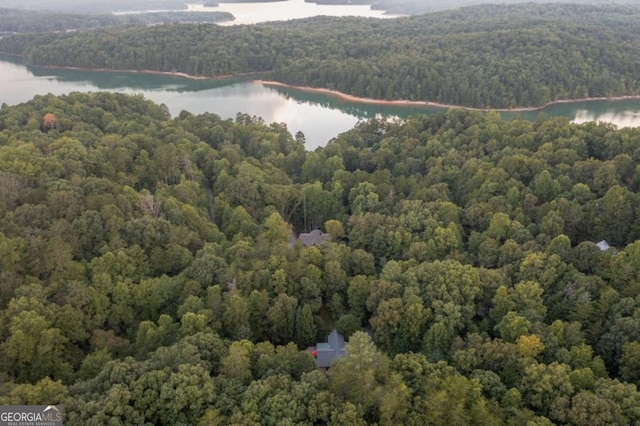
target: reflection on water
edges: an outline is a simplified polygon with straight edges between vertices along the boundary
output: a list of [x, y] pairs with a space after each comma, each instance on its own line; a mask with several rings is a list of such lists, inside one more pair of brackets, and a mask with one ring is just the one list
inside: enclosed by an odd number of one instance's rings
[[[28, 101], [36, 95], [50, 93], [58, 95], [78, 91], [94, 91], [105, 90], [130, 94], [140, 94], [157, 103], [164, 103], [174, 116], [185, 110], [197, 114], [205, 112], [215, 113], [224, 118], [235, 118], [238, 112], [261, 117], [268, 123], [275, 122], [286, 124], [291, 133], [302, 131], [306, 137], [308, 150], [324, 145], [340, 133], [351, 129], [359, 120], [372, 118], [377, 116], [405, 118], [417, 114], [432, 114], [444, 111], [438, 108], [373, 105], [349, 102], [331, 96], [280, 87], [269, 87], [253, 82], [251, 76], [220, 80], [194, 80], [166, 75], [119, 72], [104, 72], [26, 67], [15, 58], [0, 55], [0, 103], [15, 104]], [[640, 99], [580, 102], [556, 104], [539, 111], [501, 114], [504, 119], [519, 117], [534, 121], [541, 112], [549, 116], [563, 116], [580, 123], [589, 120], [608, 121], [619, 127], [640, 126]]]
[[[640, 99], [622, 99], [620, 100], [605, 100], [583, 101], [555, 104], [539, 110], [515, 112], [500, 112], [500, 116], [504, 119], [520, 118], [533, 121], [542, 113], [548, 116], [559, 116], [566, 117], [579, 124], [589, 121], [602, 121], [611, 123], [620, 128], [625, 127], [640, 127]], [[316, 105], [323, 108], [337, 108], [350, 114], [365, 119], [381, 115], [386, 117], [393, 116], [404, 118], [414, 115], [440, 113], [448, 109], [443, 108], [420, 106], [377, 105], [350, 102], [326, 95], [314, 93], [308, 93], [286, 87], [270, 86], [272, 90], [288, 98], [293, 98]]]
[[78, 91], [95, 91], [106, 90], [128, 94], [140, 94], [157, 103], [164, 103], [174, 116], [184, 110], [197, 114], [207, 112], [215, 113], [224, 118], [234, 118], [240, 112], [261, 117], [268, 123], [285, 123], [292, 134], [302, 130], [306, 137], [306, 148], [311, 150], [324, 145], [339, 133], [349, 130], [357, 123], [360, 117], [337, 108], [323, 107], [282, 95], [260, 84], [252, 83], [250, 77], [216, 80], [194, 80], [166, 75], [119, 72], [106, 72], [26, 67], [17, 58], [0, 55], [0, 103], [13, 105], [30, 100], [35, 96], [50, 93], [57, 95]]
[[219, 25], [253, 24], [262, 22], [297, 19], [315, 16], [350, 16], [384, 18], [398, 17], [395, 15], [387, 15], [381, 10], [372, 10], [370, 5], [322, 5], [314, 3], [308, 3], [303, 0], [287, 0], [289, 1], [246, 3], [230, 3], [220, 2], [218, 7], [205, 7], [199, 4], [188, 4], [188, 11], [215, 11], [228, 12], [234, 15], [235, 21], [220, 23]]
[[[187, 4], [187, 12], [229, 12], [236, 18], [232, 21], [217, 23], [225, 26], [251, 24], [274, 21], [281, 21], [319, 16], [332, 16], [336, 17], [349, 16], [379, 18], [395, 18], [403, 15], [386, 14], [384, 10], [372, 10], [370, 5], [327, 5], [305, 2], [305, 0], [286, 0], [282, 1], [260, 2], [231, 3], [219, 2], [218, 6], [210, 7], [199, 4]], [[118, 15], [159, 12], [172, 12], [172, 10], [148, 10], [143, 12], [137, 11], [115, 12]], [[185, 10], [175, 10], [181, 12]]]
[[[89, 83], [99, 89], [106, 90], [125, 88], [148, 90], [160, 90], [180, 92], [188, 92], [199, 91], [226, 86], [240, 82], [249, 81], [255, 78], [250, 76], [221, 79], [189, 79], [163, 74], [151, 74], [131, 72], [108, 72], [70, 69], [57, 69], [27, 66], [26, 70], [34, 77], [60, 82], [71, 82], [75, 84]], [[14, 59], [12, 61], [20, 68], [25, 68]], [[0, 61], [5, 58], [0, 55]]]
[[585, 109], [576, 110], [576, 115], [573, 121], [577, 123], [582, 123], [590, 121], [602, 121], [611, 123], [615, 125], [619, 128], [626, 127], [636, 127], [640, 126], [640, 111], [610, 111], [598, 114], [592, 111]]

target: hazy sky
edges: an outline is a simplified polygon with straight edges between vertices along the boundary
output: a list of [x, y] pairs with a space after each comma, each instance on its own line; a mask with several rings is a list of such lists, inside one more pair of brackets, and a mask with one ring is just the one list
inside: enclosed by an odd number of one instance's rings
[[[170, 0], [0, 0], [0, 7], [51, 10], [64, 10], [70, 12], [102, 12], [120, 10], [158, 10], [184, 8], [186, 3], [198, 3], [198, 1]], [[371, 4], [376, 3], [393, 7], [399, 6], [408, 8], [413, 11], [424, 11], [447, 8], [453, 8], [471, 4], [492, 3], [519, 3], [532, 0], [371, 0]], [[533, 0], [537, 2], [565, 2], [599, 4], [623, 3], [632, 4], [638, 4], [638, 0]], [[257, 10], [265, 5], [256, 4], [252, 5], [244, 4], [242, 6]], [[322, 6], [336, 8], [341, 6]]]

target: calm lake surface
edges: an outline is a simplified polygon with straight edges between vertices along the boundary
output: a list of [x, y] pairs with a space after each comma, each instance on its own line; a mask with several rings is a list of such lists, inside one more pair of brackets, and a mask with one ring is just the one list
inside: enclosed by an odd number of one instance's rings
[[[305, 134], [309, 151], [322, 146], [340, 133], [350, 129], [359, 121], [377, 116], [397, 116], [403, 118], [417, 114], [432, 114], [444, 110], [432, 108], [368, 105], [343, 101], [327, 95], [303, 92], [298, 90], [267, 87], [245, 78], [218, 80], [194, 80], [170, 76], [135, 73], [84, 71], [27, 67], [16, 58], [0, 56], [0, 103], [12, 105], [28, 101], [36, 95], [51, 93], [58, 95], [78, 91], [108, 91], [132, 94], [142, 94], [153, 102], [166, 104], [174, 116], [185, 110], [197, 114], [205, 112], [215, 113], [224, 118], [235, 118], [238, 112], [261, 117], [268, 123], [274, 122], [285, 123], [292, 134], [301, 131]], [[610, 122], [620, 127], [629, 126], [640, 126], [640, 100], [578, 102], [554, 105], [538, 112], [514, 113], [501, 113], [502, 118], [510, 119], [518, 115], [526, 119], [534, 120], [541, 111], [550, 116], [563, 116], [577, 122], [594, 120]]]
[[313, 3], [307, 3], [303, 0], [290, 0], [270, 3], [228, 3], [220, 2], [218, 7], [204, 7], [200, 5], [188, 5], [188, 11], [216, 11], [229, 12], [237, 18], [233, 22], [220, 23], [224, 25], [254, 24], [262, 22], [297, 19], [323, 15], [328, 16], [350, 16], [384, 18], [392, 18], [398, 15], [385, 15], [384, 11], [371, 9], [370, 5], [321, 5]]
[[[230, 25], [253, 24], [272, 21], [282, 21], [305, 18], [316, 16], [349, 16], [383, 18], [391, 18], [396, 17], [400, 15], [387, 15], [383, 10], [371, 10], [370, 5], [321, 5], [313, 3], [308, 3], [303, 0], [285, 0], [287, 1], [243, 3], [226, 3], [222, 0], [217, 7], [206, 7], [201, 4], [187, 4], [187, 11], [198, 12], [228, 12], [234, 15], [236, 20], [219, 24], [221, 25]], [[146, 12], [116, 12], [116, 14], [144, 13]], [[150, 10], [149, 12], [156, 12], [159, 10]]]

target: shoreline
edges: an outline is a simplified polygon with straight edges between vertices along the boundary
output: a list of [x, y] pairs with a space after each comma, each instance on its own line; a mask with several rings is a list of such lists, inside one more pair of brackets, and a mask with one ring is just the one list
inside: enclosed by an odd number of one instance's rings
[[[308, 86], [299, 86], [271, 80], [256, 79], [250, 82], [267, 86], [287, 88], [312, 93], [324, 94], [344, 101], [362, 104], [390, 106], [406, 106], [427, 107], [441, 109], [461, 109], [470, 111], [507, 113], [530, 112], [540, 111], [552, 105], [596, 101], [614, 101], [640, 99], [640, 95], [626, 95], [607, 97], [595, 97], [571, 99], [563, 99], [552, 101], [540, 106], [505, 108], [482, 108], [451, 104], [446, 104], [428, 101], [398, 100], [388, 100], [359, 97], [335, 90]], [[114, 72], [172, 76], [194, 80], [219, 80], [262, 75], [268, 71], [218, 75], [212, 76], [196, 75], [180, 72], [161, 71], [145, 69], [117, 69], [63, 66], [52, 65], [30, 65], [38, 68], [86, 71], [91, 72]], [[0, 52], [0, 54], [23, 58], [23, 55], [4, 52]]]
[[445, 104], [427, 101], [397, 100], [388, 100], [359, 97], [331, 89], [292, 85], [275, 81], [265, 80], [253, 80], [254, 83], [270, 86], [294, 89], [306, 92], [323, 94], [350, 102], [363, 104], [393, 106], [410, 106], [429, 107], [441, 109], [448, 109], [452, 108], [483, 112], [535, 112], [557, 104], [564, 104], [580, 102], [601, 101], [614, 101], [623, 100], [640, 99], [640, 95], [627, 95], [608, 97], [598, 97], [555, 100], [541, 106], [506, 108], [482, 108], [451, 104]]
[[[25, 66], [30, 66], [38, 68], [49, 69], [74, 70], [92, 72], [109, 72], [130, 73], [134, 73], [156, 75], [163, 75], [184, 78], [194, 80], [216, 80], [229, 79], [237, 77], [243, 77], [262, 74], [265, 72], [252, 72], [232, 74], [225, 74], [212, 76], [194, 75], [181, 72], [160, 71], [145, 69], [117, 69], [103, 68], [81, 67], [69, 66], [47, 65], [30, 65], [22, 63]], [[0, 52], [0, 54], [15, 57], [24, 58], [25, 55], [5, 52]]]
[[252, 72], [232, 74], [225, 74], [212, 76], [198, 75], [194, 75], [181, 72], [161, 71], [145, 69], [136, 70], [134, 69], [119, 69], [101, 68], [79, 67], [48, 65], [35, 65], [34, 67], [49, 69], [53, 69], [72, 70], [92, 72], [106, 72], [129, 73], [133, 73], [155, 75], [162, 75], [183, 78], [193, 80], [218, 80], [229, 79], [239, 77], [255, 76], [265, 73], [263, 72]]

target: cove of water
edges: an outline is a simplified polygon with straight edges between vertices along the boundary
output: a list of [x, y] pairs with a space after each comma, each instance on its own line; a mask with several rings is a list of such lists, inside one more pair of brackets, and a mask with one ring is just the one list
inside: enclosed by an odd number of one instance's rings
[[[292, 134], [301, 131], [305, 134], [307, 149], [312, 150], [325, 144], [339, 134], [352, 128], [358, 121], [378, 116], [404, 118], [417, 114], [433, 114], [444, 110], [439, 108], [372, 105], [349, 102], [324, 94], [303, 92], [295, 89], [269, 87], [253, 82], [250, 77], [219, 80], [195, 80], [165, 75], [119, 72], [87, 71], [30, 67], [23, 65], [18, 58], [0, 56], [0, 103], [12, 105], [28, 101], [36, 95], [51, 93], [58, 95], [78, 91], [108, 91], [131, 94], [140, 94], [157, 103], [165, 103], [174, 117], [183, 110], [195, 113], [212, 112], [224, 118], [234, 118], [240, 112], [261, 117], [268, 123], [274, 122], [285, 123]], [[501, 113], [502, 117], [508, 119], [518, 116], [533, 121], [542, 112], [549, 116], [564, 116], [576, 122], [596, 120], [610, 122], [620, 127], [640, 126], [640, 99], [586, 101], [556, 104], [539, 111], [515, 113]]]

